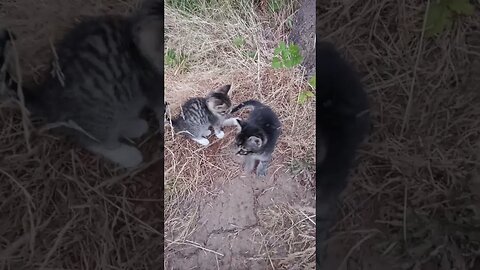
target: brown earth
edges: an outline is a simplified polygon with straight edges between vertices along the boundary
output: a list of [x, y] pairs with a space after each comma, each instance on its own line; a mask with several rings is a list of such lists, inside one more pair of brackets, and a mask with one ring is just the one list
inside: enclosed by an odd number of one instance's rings
[[215, 196], [205, 198], [195, 202], [198, 213], [194, 222], [197, 226], [188, 239], [192, 244], [188, 246], [175, 245], [176, 252], [166, 257], [166, 269], [266, 269], [270, 268], [271, 261], [275, 261], [275, 257], [287, 255], [285, 243], [278, 243], [272, 248], [270, 243], [261, 237], [268, 230], [262, 222], [269, 209], [278, 205], [289, 205], [312, 216], [314, 209], [314, 195], [289, 176], [282, 173], [274, 173], [263, 179], [249, 176], [241, 176], [222, 184], [220, 178], [217, 185], [214, 189]]

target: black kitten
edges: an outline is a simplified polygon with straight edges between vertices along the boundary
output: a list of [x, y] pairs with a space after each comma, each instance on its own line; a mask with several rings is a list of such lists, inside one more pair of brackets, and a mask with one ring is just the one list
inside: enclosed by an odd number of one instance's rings
[[[320, 142], [317, 146], [317, 163], [316, 167], [317, 179], [317, 214], [316, 218], [317, 230], [317, 247], [322, 249], [322, 242], [326, 240], [329, 227], [334, 218], [336, 200], [347, 184], [348, 176], [353, 164], [357, 148], [367, 135], [370, 123], [368, 109], [368, 102], [367, 95], [355, 73], [348, 63], [343, 60], [332, 44], [324, 42], [319, 42], [316, 48], [317, 65], [316, 63], [317, 75], [317, 125], [318, 129], [317, 136]], [[317, 264], [321, 261], [321, 252], [317, 252]]]
[[254, 169], [256, 161], [259, 161], [256, 171], [257, 176], [266, 176], [268, 167], [279, 136], [281, 132], [280, 128], [281, 126], [280, 122], [277, 116], [270, 107], [267, 106], [256, 100], [249, 100], [238, 105], [232, 109], [232, 114], [241, 109], [247, 107], [251, 108], [252, 110], [247, 120], [243, 121], [238, 118], [233, 118], [227, 119], [224, 123], [224, 125], [237, 125], [239, 132], [236, 137], [237, 154], [245, 156], [244, 168], [247, 172], [251, 172]]

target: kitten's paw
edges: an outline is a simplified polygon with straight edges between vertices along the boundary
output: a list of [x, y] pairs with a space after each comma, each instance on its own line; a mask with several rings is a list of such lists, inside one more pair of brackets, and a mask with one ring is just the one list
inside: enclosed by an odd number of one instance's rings
[[242, 166], [244, 172], [247, 173], [251, 173], [253, 170], [255, 166], [255, 161], [252, 159], [248, 157], [247, 156]]
[[224, 136], [225, 135], [223, 131], [221, 130], [217, 131], [215, 131], [215, 136], [220, 139], [222, 139]]
[[226, 119], [222, 124], [223, 127], [230, 126], [236, 126], [238, 125], [238, 121], [239, 121], [242, 119], [238, 117], [231, 117], [233, 118]]
[[132, 139], [139, 138], [145, 134], [148, 130], [149, 127], [147, 121], [139, 118], [138, 119], [134, 119], [127, 122], [124, 127], [122, 131], [122, 136]]
[[116, 150], [117, 154], [112, 160], [122, 166], [128, 168], [136, 167], [137, 166], [143, 162], [143, 157], [141, 152], [135, 147], [126, 145], [122, 145], [121, 147]]
[[257, 166], [256, 175], [258, 177], [263, 178], [267, 176], [267, 169], [265, 168], [258, 168]]
[[261, 161], [260, 161], [258, 165], [256, 170], [256, 174], [257, 176], [262, 178], [267, 176], [268, 168], [268, 163]]
[[101, 145], [89, 146], [88, 150], [101, 155], [105, 158], [121, 166], [126, 168], [130, 168], [138, 166], [143, 161], [143, 157], [141, 152], [135, 147], [124, 144], [120, 144], [117, 148], [111, 149], [105, 146]]
[[193, 140], [202, 145], [205, 146], [209, 145], [209, 140], [205, 138], [197, 139], [198, 138], [193, 138]]

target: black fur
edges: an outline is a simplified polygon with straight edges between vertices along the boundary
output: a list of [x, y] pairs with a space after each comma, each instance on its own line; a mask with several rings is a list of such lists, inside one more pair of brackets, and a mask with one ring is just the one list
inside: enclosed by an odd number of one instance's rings
[[[245, 161], [251, 165], [244, 165], [248, 170], [253, 169], [254, 163], [257, 159], [260, 162], [257, 169], [257, 175], [261, 176], [265, 176], [267, 172], [267, 167], [277, 143], [277, 141], [281, 133], [281, 124], [275, 112], [269, 107], [256, 100], [249, 100], [238, 105], [232, 110], [232, 114], [245, 107], [252, 107], [253, 109], [245, 121], [237, 120], [242, 130], [236, 135], [236, 145], [238, 148], [237, 154], [244, 155], [253, 160], [247, 160]], [[259, 147], [251, 145], [253, 144], [247, 140], [252, 137], [261, 138], [261, 144]]]
[[[7, 58], [6, 52], [6, 48], [13, 38], [14, 41], [16, 38], [14, 34], [7, 30], [3, 30], [1, 31], [0, 32], [0, 67], [1, 69], [5, 63], [6, 65], [6, 56]], [[11, 89], [16, 90], [18, 86], [16, 82], [9, 72], [8, 73], [8, 69], [6, 69], [6, 71], [4, 75], [3, 82], [7, 88], [7, 89]]]
[[[325, 236], [334, 218], [336, 200], [347, 185], [349, 174], [352, 168], [358, 146], [365, 138], [369, 130], [370, 123], [368, 109], [368, 99], [359, 79], [354, 71], [346, 61], [341, 57], [332, 44], [325, 42], [319, 42], [316, 48], [317, 68], [317, 136], [322, 144], [317, 145], [317, 157], [322, 160], [317, 160], [316, 170], [317, 200], [317, 247], [320, 247], [322, 239], [321, 234]], [[321, 259], [321, 254], [317, 251], [317, 264]], [[321, 151], [325, 151], [322, 159]]]
[[275, 112], [269, 107], [256, 100], [249, 100], [238, 105], [232, 110], [232, 114], [241, 109], [248, 106], [253, 107], [253, 110], [246, 121], [238, 121], [242, 129], [240, 133], [236, 136], [237, 143], [242, 144], [247, 139], [252, 136], [258, 136], [267, 141], [259, 150], [255, 152], [256, 154], [269, 153], [273, 152], [279, 136], [281, 132], [281, 124]]

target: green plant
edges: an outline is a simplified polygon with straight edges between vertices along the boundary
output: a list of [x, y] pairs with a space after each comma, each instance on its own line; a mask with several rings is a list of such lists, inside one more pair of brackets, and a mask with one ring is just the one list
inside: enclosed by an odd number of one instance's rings
[[293, 20], [292, 16], [290, 16], [286, 19], [285, 24], [288, 30], [289, 28], [290, 30], [293, 29], [294, 24], [294, 20]]
[[164, 59], [166, 65], [169, 66], [173, 66], [175, 65], [177, 56], [175, 50], [171, 49], [167, 49], [167, 53], [166, 51]]
[[315, 171], [315, 163], [311, 157], [306, 157], [308, 158], [296, 159], [292, 160], [289, 170], [294, 175], [298, 175], [302, 173], [302, 172], [311, 171]]
[[305, 104], [306, 103], [308, 99], [315, 97], [315, 95], [312, 91], [308, 90], [303, 90], [305, 91], [300, 92], [297, 99], [297, 103], [301, 105]]
[[316, 88], [316, 75], [314, 75], [309, 79], [308, 83], [311, 88], [315, 90]]
[[440, 33], [446, 28], [450, 28], [452, 24], [455, 15], [472, 15], [474, 12], [474, 6], [467, 0], [439, 0], [437, 1], [432, 1], [427, 12], [425, 31], [426, 36], [430, 37]]
[[167, 66], [176, 68], [181, 71], [187, 70], [188, 68], [187, 62], [188, 58], [186, 54], [182, 53], [177, 53], [174, 49], [168, 48], [164, 56], [165, 65]]
[[[310, 98], [314, 98], [315, 96], [315, 95], [312, 91], [308, 90], [303, 90], [305, 91], [300, 92], [297, 99], [297, 103], [301, 105], [305, 104]], [[316, 77], [314, 74], [308, 81], [308, 85], [314, 90], [316, 89]]]
[[198, 12], [203, 9], [213, 1], [209, 0], [166, 0], [166, 4], [176, 9], [192, 13]]
[[244, 51], [243, 50], [242, 55], [247, 58], [252, 58], [254, 60], [258, 59], [257, 58], [257, 52], [255, 51]]
[[254, 59], [254, 61], [257, 57], [257, 51], [252, 51], [247, 49], [248, 46], [244, 46], [246, 45], [246, 40], [242, 37], [238, 36], [233, 39], [233, 43], [235, 47], [239, 48], [241, 50], [241, 54], [245, 57]]
[[278, 46], [274, 51], [274, 56], [272, 60], [272, 68], [290, 68], [294, 67], [299, 64], [303, 61], [303, 57], [301, 55], [299, 47], [295, 44], [291, 44], [287, 46], [284, 42], [280, 42]]
[[284, 5], [283, 0], [269, 0], [268, 3], [268, 8], [271, 13], [276, 13], [280, 11], [283, 7]]
[[233, 41], [233, 44], [238, 48], [239, 48], [243, 47], [246, 43], [245, 39], [242, 37], [235, 37]]

